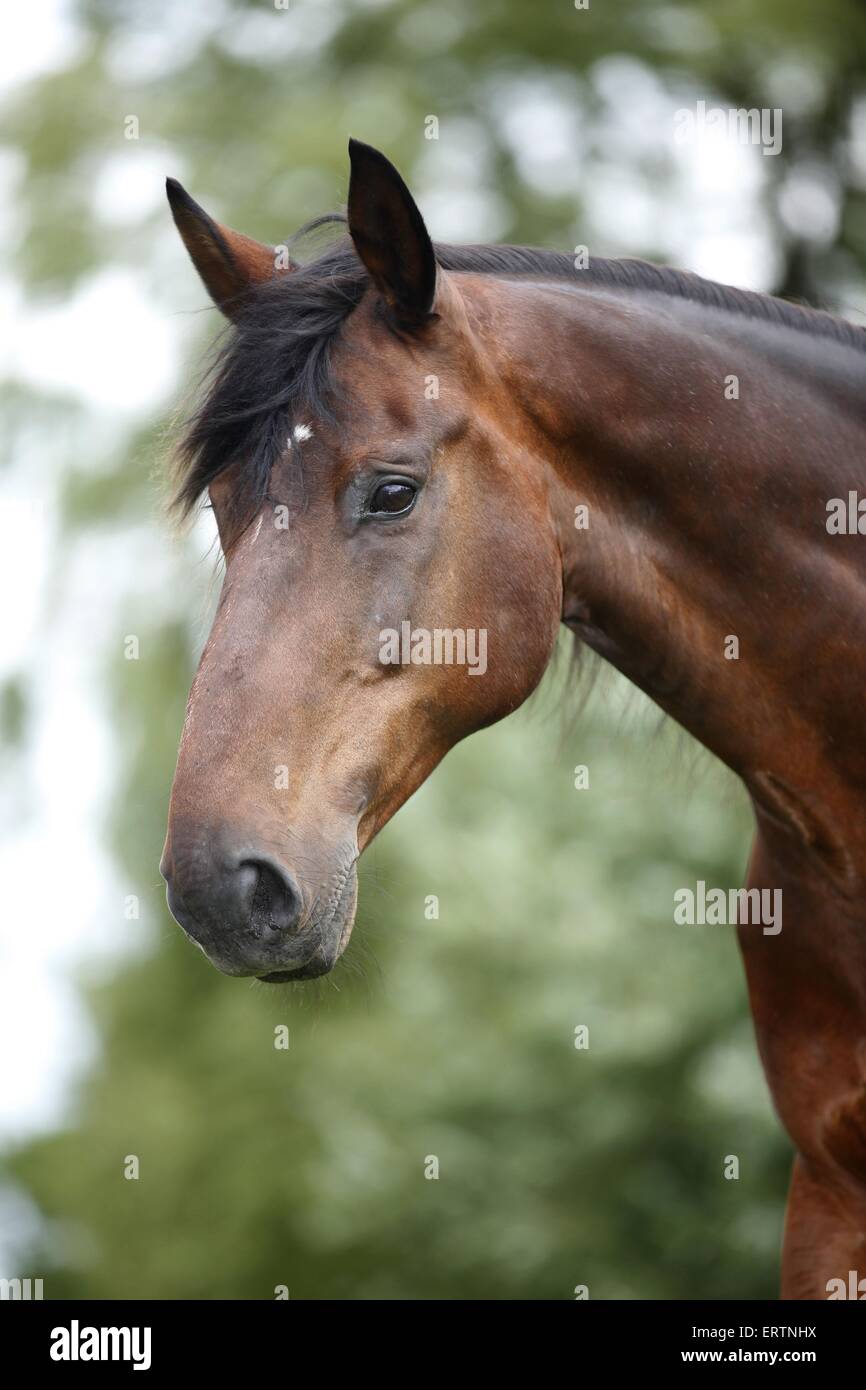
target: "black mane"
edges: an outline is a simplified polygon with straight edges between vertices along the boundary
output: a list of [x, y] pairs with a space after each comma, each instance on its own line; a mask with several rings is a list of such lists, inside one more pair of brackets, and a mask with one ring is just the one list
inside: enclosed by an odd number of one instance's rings
[[[285, 441], [300, 411], [326, 419], [332, 417], [333, 389], [329, 367], [330, 345], [368, 286], [369, 277], [349, 238], [342, 238], [305, 266], [252, 289], [217, 349], [209, 372], [207, 390], [180, 443], [178, 453], [179, 479], [175, 502], [182, 514], [188, 513], [211, 482], [240, 457], [244, 457], [245, 487], [251, 501], [264, 498], [273, 465], [285, 449]], [[728, 287], [690, 273], [637, 260], [592, 258], [588, 267], [576, 272], [571, 256], [553, 251], [511, 246], [457, 246], [435, 244], [436, 259], [443, 269], [497, 275], [576, 279], [583, 284], [661, 293], [782, 325], [866, 351], [866, 329], [824, 313], [755, 292]], [[307, 225], [295, 240], [326, 223], [346, 221], [334, 213]]]

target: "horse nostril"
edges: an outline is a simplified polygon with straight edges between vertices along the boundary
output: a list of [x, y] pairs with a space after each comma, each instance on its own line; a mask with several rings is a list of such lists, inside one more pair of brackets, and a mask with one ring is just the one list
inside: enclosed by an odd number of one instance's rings
[[291, 933], [297, 930], [300, 921], [302, 902], [300, 892], [291, 876], [286, 872], [261, 861], [247, 860], [240, 866], [238, 872], [244, 880], [249, 880], [250, 888], [244, 883], [244, 893], [251, 891], [250, 929], [255, 936], [265, 936], [271, 933]]

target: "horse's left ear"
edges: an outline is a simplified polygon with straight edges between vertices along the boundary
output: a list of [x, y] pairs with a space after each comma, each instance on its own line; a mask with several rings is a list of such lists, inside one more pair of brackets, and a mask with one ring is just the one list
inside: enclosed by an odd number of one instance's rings
[[348, 203], [348, 226], [357, 252], [394, 317], [401, 326], [412, 327], [422, 324], [431, 314], [436, 288], [436, 262], [433, 247], [421, 214], [400, 174], [385, 156], [372, 147], [352, 139], [349, 143], [351, 170]]
[[166, 180], [166, 190], [175, 223], [192, 261], [212, 299], [229, 318], [233, 318], [242, 305], [247, 291], [253, 286], [294, 268], [281, 250], [261, 243], [216, 222], [194, 201], [178, 181], [170, 178]]

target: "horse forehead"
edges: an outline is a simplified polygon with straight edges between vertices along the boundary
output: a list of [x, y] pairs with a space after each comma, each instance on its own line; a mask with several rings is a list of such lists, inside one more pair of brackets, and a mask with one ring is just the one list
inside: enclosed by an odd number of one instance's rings
[[425, 446], [432, 434], [423, 409], [413, 407], [411, 392], [404, 395], [389, 386], [380, 389], [379, 398], [345, 399], [336, 421], [310, 422], [293, 426], [287, 435], [284, 449], [273, 471], [276, 477], [302, 477], [311, 483], [351, 469], [360, 461], [374, 457], [402, 442], [408, 450]]
[[385, 414], [395, 423], [412, 415], [413, 405], [423, 403], [426, 379], [436, 369], [432, 364], [434, 354], [428, 352], [425, 343], [404, 340], [369, 313], [363, 314], [356, 310], [347, 321], [343, 338], [332, 356], [332, 370], [342, 398], [351, 404], [353, 413], [374, 416]]
[[424, 406], [427, 369], [421, 361], [377, 359], [371, 358], [343, 377], [341, 395], [346, 407], [341, 412], [341, 433], [348, 435], [378, 434], [383, 431], [406, 430], [416, 427]]

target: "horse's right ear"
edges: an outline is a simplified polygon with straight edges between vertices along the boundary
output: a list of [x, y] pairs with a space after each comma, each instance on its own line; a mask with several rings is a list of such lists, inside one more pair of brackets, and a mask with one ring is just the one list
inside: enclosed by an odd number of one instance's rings
[[430, 316], [436, 291], [437, 270], [434, 250], [421, 214], [400, 174], [385, 156], [372, 147], [352, 139], [349, 143], [351, 170], [348, 204], [348, 226], [357, 252], [397, 323], [408, 328], [420, 325]]
[[253, 286], [294, 268], [283, 250], [265, 245], [215, 222], [190, 196], [178, 181], [167, 178], [166, 190], [175, 223], [192, 261], [212, 299], [229, 318], [233, 318], [242, 305], [247, 291]]

